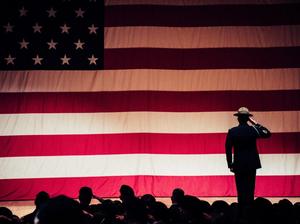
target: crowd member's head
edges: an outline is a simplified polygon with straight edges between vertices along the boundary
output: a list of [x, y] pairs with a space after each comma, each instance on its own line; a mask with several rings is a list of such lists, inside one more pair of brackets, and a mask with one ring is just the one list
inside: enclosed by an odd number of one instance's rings
[[150, 208], [155, 204], [156, 200], [154, 196], [150, 194], [146, 194], [142, 196], [141, 199], [143, 203], [144, 203], [147, 208]]
[[35, 201], [36, 208], [38, 209], [50, 199], [50, 197], [48, 193], [44, 191], [39, 192], [36, 196]]
[[160, 202], [155, 202], [152, 207], [151, 210], [151, 212], [155, 221], [164, 223], [168, 222], [169, 218], [169, 212], [167, 207], [164, 203]]
[[89, 187], [85, 187], [87, 186], [83, 187], [82, 187], [79, 192], [79, 196], [78, 196], [80, 204], [83, 208], [88, 207], [91, 202], [93, 195], [92, 189]]
[[283, 199], [279, 201], [277, 205], [274, 205], [275, 211], [275, 213], [274, 211], [277, 220], [280, 220], [281, 223], [292, 223], [294, 218], [294, 213], [293, 215], [294, 210], [294, 206], [293, 205], [290, 201], [286, 199]]
[[36, 196], [34, 202], [36, 207], [34, 211], [31, 213], [26, 215], [21, 218], [22, 222], [22, 223], [29, 224], [33, 224], [35, 219], [36, 215], [43, 206], [47, 203], [50, 198], [48, 193], [44, 191], [40, 191]]
[[173, 204], [180, 204], [183, 200], [184, 198], [184, 194], [185, 195], [183, 190], [179, 188], [175, 188], [172, 193], [171, 199]]
[[269, 223], [271, 222], [272, 212], [272, 205], [271, 201], [270, 201], [265, 198], [259, 197], [255, 199], [252, 205], [249, 209], [248, 219], [256, 223]]
[[0, 224], [19, 224], [20, 222], [20, 220], [18, 216], [14, 215], [12, 211], [8, 208], [4, 207], [0, 207]]
[[38, 214], [36, 218], [36, 223], [41, 224], [64, 224], [68, 223], [77, 224], [83, 224], [85, 221], [85, 217], [82, 211], [78, 202], [66, 196], [62, 195], [49, 199], [49, 201], [41, 209]]
[[0, 223], [3, 224], [13, 224], [18, 223], [17, 220], [18, 222], [18, 217], [14, 216], [11, 210], [5, 207], [0, 207]]
[[136, 197], [135, 196], [133, 189], [130, 186], [126, 185], [122, 185], [120, 189], [120, 198], [122, 202], [127, 202], [125, 201], [131, 200]]
[[182, 203], [182, 205], [183, 213], [185, 222], [192, 223], [198, 223], [203, 221], [203, 212], [201, 209], [201, 200], [194, 196], [186, 195], [185, 196]]
[[229, 223], [229, 220], [227, 216], [226, 215], [228, 214], [229, 210], [229, 204], [226, 202], [222, 200], [216, 200], [218, 201], [214, 201], [211, 206], [211, 216], [210, 218], [212, 223], [221, 224]]
[[212, 211], [216, 213], [220, 213], [218, 214], [224, 213], [228, 210], [229, 206], [228, 203], [222, 200], [218, 200], [213, 202], [211, 208], [212, 206]]
[[0, 216], [4, 216], [8, 218], [12, 218], [13, 216], [13, 214], [11, 210], [5, 207], [0, 207]]
[[129, 186], [127, 185], [122, 185], [120, 188], [120, 198], [124, 207], [125, 215], [125, 222], [130, 223], [136, 223], [134, 222], [141, 223], [145, 223], [147, 218], [146, 213], [146, 207], [142, 200], [135, 196], [134, 190]]

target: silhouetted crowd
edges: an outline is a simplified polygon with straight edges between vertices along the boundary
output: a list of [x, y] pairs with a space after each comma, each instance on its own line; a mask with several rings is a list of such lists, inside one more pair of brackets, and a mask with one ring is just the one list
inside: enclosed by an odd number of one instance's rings
[[[63, 195], [51, 198], [48, 193], [43, 191], [38, 193], [35, 200], [36, 209], [32, 213], [20, 218], [15, 215], [6, 207], [0, 207], [0, 224], [266, 224], [300, 224], [300, 202], [292, 204], [289, 200], [285, 199], [273, 204], [268, 200], [264, 198], [256, 198], [251, 205], [242, 208], [236, 203], [229, 204], [221, 200], [215, 201], [211, 204], [194, 196], [186, 195], [183, 190], [178, 188], [173, 190], [171, 199], [173, 204], [168, 208], [164, 203], [157, 201], [155, 197], [150, 194], [146, 194], [141, 197], [137, 197], [131, 187], [123, 184], [120, 189], [120, 200], [115, 200], [105, 199], [93, 195], [92, 189], [88, 187], [82, 187], [79, 192], [79, 201], [73, 199]], [[100, 203], [90, 205], [92, 198], [97, 199]]]

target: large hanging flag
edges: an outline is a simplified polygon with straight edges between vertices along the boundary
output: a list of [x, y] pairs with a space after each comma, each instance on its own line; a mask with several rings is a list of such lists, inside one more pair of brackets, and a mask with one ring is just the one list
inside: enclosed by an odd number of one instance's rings
[[251, 0], [238, 1], [200, 0], [109, 0], [63, 1], [6, 1], [1, 19], [0, 66], [0, 200], [32, 199], [38, 191], [45, 190], [52, 195], [63, 194], [76, 197], [80, 186], [91, 186], [96, 194], [106, 197], [116, 197], [121, 184], [131, 185], [138, 194], [151, 193], [157, 196], [169, 196], [174, 188], [179, 187], [185, 189], [186, 193], [198, 196], [236, 196], [234, 179], [227, 167], [224, 147], [227, 130], [238, 123], [232, 115], [240, 106], [247, 106], [258, 120], [272, 131], [271, 139], [259, 140], [259, 150], [263, 168], [258, 171], [256, 196], [300, 196], [300, 190], [300, 73], [300, 4], [293, 1], [273, 0], [269, 1]]

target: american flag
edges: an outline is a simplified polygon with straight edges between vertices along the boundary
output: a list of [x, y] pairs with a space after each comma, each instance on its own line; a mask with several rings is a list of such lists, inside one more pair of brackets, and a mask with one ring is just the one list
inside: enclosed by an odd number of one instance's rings
[[80, 186], [91, 186], [95, 193], [104, 197], [116, 197], [121, 184], [131, 185], [138, 194], [151, 193], [157, 196], [169, 196], [174, 188], [181, 187], [189, 194], [200, 196], [236, 196], [234, 178], [227, 168], [224, 147], [227, 130], [238, 123], [232, 115], [241, 106], [247, 106], [258, 121], [270, 129], [273, 134], [271, 139], [259, 141], [259, 150], [263, 167], [258, 173], [256, 191], [256, 196], [300, 196], [300, 190], [300, 118], [300, 62], [299, 58], [300, 40], [300, 4], [295, 1], [272, 0], [268, 1], [258, 0], [209, 0], [115, 0], [65, 1], [2, 1], [0, 64], [0, 200], [32, 199], [39, 190], [46, 190], [52, 195], [65, 194], [76, 198]]

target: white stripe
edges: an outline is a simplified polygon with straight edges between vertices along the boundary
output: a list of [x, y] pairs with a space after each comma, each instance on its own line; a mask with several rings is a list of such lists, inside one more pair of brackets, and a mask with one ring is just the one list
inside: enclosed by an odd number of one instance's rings
[[[136, 112], [123, 112], [101, 113], [77, 113], [45, 114], [0, 114], [0, 136], [29, 135], [47, 135], [70, 134], [99, 134], [122, 133], [226, 133], [230, 127], [238, 125], [236, 119], [233, 115], [234, 111], [230, 112]], [[274, 112], [253, 112], [256, 119], [271, 130], [271, 132], [300, 132], [300, 111], [276, 111]]]
[[[59, 177], [80, 177], [103, 176], [120, 176], [143, 175], [176, 176], [200, 176], [231, 175], [227, 167], [225, 156], [224, 154], [183, 155], [142, 154], [125, 154], [123, 155], [104, 155], [82, 156], [58, 156], [36, 157], [16, 157], [0, 158], [0, 168], [2, 171], [0, 174], [0, 179], [40, 178]], [[300, 154], [263, 154], [261, 157], [263, 168], [258, 173], [258, 175], [300, 175]]]
[[263, 168], [258, 170], [258, 175], [280, 175], [284, 176], [289, 175], [299, 175], [300, 173], [300, 154], [261, 154], [260, 157]]
[[41, 71], [37, 70], [31, 71], [0, 71], [0, 92], [74, 92], [117, 91], [151, 90], [156, 91], [203, 91], [242, 90], [283, 90], [300, 89], [300, 68], [288, 68], [286, 69], [238, 69], [194, 70], [176, 70], [142, 69], [116, 70], [92, 71], [65, 71], [45, 70]]
[[105, 5], [141, 5], [139, 4], [148, 5], [200, 5], [240, 5], [249, 4], [253, 5], [260, 4], [271, 4], [292, 3], [298, 3], [298, 1], [296, 0], [225, 0], [174, 0], [105, 0]]
[[104, 40], [105, 48], [176, 48], [191, 48], [195, 49], [200, 48], [255, 47], [265, 48], [268, 47], [285, 47], [300, 46], [300, 25], [287, 25], [285, 26], [246, 26], [198, 27], [153, 27], [149, 26], [119, 27], [105, 27], [105, 38]]

